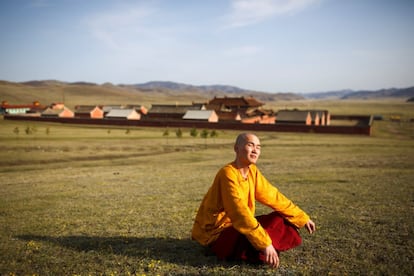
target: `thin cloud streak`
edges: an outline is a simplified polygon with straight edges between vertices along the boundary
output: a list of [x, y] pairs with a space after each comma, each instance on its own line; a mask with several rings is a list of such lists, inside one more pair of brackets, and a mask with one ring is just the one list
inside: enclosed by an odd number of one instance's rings
[[296, 13], [301, 11], [309, 6], [320, 2], [320, 0], [232, 0], [230, 13], [225, 18], [226, 24], [224, 29], [237, 28], [259, 23], [275, 16], [288, 15]]
[[145, 21], [155, 12], [151, 9], [146, 7], [141, 7], [137, 8], [126, 8], [121, 10], [91, 15], [85, 20], [86, 24], [91, 35], [95, 38], [101, 41], [108, 47], [114, 49], [121, 49], [125, 47], [127, 39], [130, 41], [134, 41], [133, 37], [141, 36], [145, 34], [147, 35], [151, 33], [145, 29]]

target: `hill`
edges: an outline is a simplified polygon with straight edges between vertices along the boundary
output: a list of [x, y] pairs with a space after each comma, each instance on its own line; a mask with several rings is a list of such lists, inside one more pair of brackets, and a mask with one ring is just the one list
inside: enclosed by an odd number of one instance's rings
[[179, 83], [168, 81], [153, 81], [141, 84], [129, 85], [137, 88], [146, 89], [161, 89], [159, 88], [179, 91], [188, 90], [196, 90], [206, 92], [217, 91], [215, 92], [234, 93], [248, 93], [252, 91], [246, 89], [242, 89], [238, 87], [226, 85], [204, 85], [198, 86], [181, 83]]
[[132, 104], [143, 105], [149, 107], [154, 103], [178, 103], [187, 104], [193, 102], [206, 102], [216, 96], [227, 96], [231, 97], [246, 96], [252, 96], [261, 101], [265, 102], [281, 100], [296, 100], [303, 99], [305, 97], [291, 93], [275, 93], [277, 94], [253, 91], [225, 85], [199, 86], [190, 85], [171, 82], [150, 82], [142, 84], [136, 84], [128, 85], [124, 84], [116, 85], [109, 83], [99, 84], [87, 82], [78, 82], [70, 83], [54, 80], [37, 80], [19, 83], [4, 81], [0, 81], [0, 101], [6, 101], [12, 104], [30, 103], [34, 101], [38, 101], [42, 104], [47, 105], [54, 102], [63, 102], [70, 108], [80, 104], [90, 105], [107, 104]]
[[206, 102], [216, 96], [238, 97], [243, 96], [252, 96], [264, 103], [294, 101], [310, 99], [373, 99], [392, 98], [405, 100], [414, 97], [414, 87], [382, 89], [375, 91], [365, 91], [343, 90], [301, 94], [297, 93], [270, 93], [250, 90], [228, 85], [193, 85], [167, 81], [155, 81], [139, 84], [115, 84], [109, 83], [99, 84], [88, 82], [74, 82], [70, 83], [56, 80], [35, 80], [21, 83], [4, 81], [0, 81], [0, 101], [6, 101], [12, 104], [30, 103], [36, 100], [45, 105], [55, 102], [63, 102], [70, 108], [80, 104], [92, 105], [105, 104], [134, 104], [149, 107], [154, 103], [173, 103], [188, 104], [194, 102]]
[[134, 89], [153, 91], [161, 91], [173, 93], [190, 93], [202, 95], [210, 99], [216, 96], [227, 96], [231, 97], [246, 96], [252, 96], [264, 102], [268, 101], [287, 100], [295, 100], [304, 99], [304, 97], [300, 95], [292, 93], [270, 93], [250, 90], [228, 85], [201, 85], [199, 86], [187, 84], [168, 81], [152, 81], [147, 83], [128, 85], [120, 85], [123, 87], [136, 88]]
[[337, 99], [365, 99], [388, 98], [402, 98], [406, 99], [414, 97], [414, 87], [410, 87], [406, 88], [396, 88], [382, 89], [374, 91], [362, 90], [355, 91], [350, 89], [344, 90], [335, 91], [321, 92], [302, 94], [305, 98], [314, 99], [326, 99], [330, 98]]
[[360, 99], [369, 98], [377, 98], [388, 97], [409, 98], [414, 96], [414, 87], [411, 87], [407, 88], [399, 89], [397, 88], [383, 89], [375, 91], [358, 91], [348, 94], [341, 98], [345, 99], [356, 98]]

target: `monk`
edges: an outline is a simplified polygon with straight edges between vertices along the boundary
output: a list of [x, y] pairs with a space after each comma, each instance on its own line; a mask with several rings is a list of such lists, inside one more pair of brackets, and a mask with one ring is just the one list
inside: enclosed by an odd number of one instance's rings
[[[301, 238], [298, 232], [299, 228], [305, 227], [310, 234], [314, 233], [316, 226], [309, 216], [285, 196], [264, 177], [255, 165], [261, 153], [261, 147], [259, 139], [256, 135], [249, 133], [243, 133], [238, 136], [234, 145], [235, 160], [220, 169], [207, 193], [203, 199], [197, 213], [192, 230], [192, 238], [210, 250], [221, 260], [242, 260], [250, 263], [267, 264], [274, 268], [279, 267], [279, 252], [293, 248], [301, 244]], [[269, 214], [255, 217], [255, 205], [256, 201], [272, 208], [273, 212]]]

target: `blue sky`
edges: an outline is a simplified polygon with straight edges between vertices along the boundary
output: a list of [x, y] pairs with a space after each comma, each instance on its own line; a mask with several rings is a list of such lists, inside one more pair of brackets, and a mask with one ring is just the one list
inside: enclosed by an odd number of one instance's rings
[[0, 80], [21, 81], [54, 79], [67, 82], [83, 81], [99, 83], [132, 84], [157, 80], [178, 82], [197, 85], [225, 84], [264, 92], [315, 92], [348, 89], [375, 89], [395, 87], [408, 87], [414, 85], [414, 1], [408, 0], [178, 0], [0, 0]]

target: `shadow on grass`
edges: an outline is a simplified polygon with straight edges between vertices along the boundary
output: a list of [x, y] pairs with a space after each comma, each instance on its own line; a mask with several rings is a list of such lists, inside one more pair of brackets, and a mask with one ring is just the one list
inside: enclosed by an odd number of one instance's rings
[[15, 238], [27, 241], [36, 241], [49, 243], [64, 247], [81, 252], [96, 252], [100, 254], [114, 254], [143, 259], [144, 258], [160, 260], [181, 265], [188, 265], [196, 267], [221, 264], [222, 266], [235, 265], [230, 263], [225, 263], [217, 261], [216, 257], [211, 255], [206, 254], [206, 250], [195, 242], [189, 239], [159, 238], [145, 238], [123, 237], [117, 236], [113, 237], [83, 236], [64, 236], [58, 237], [34, 235], [20, 235]]

